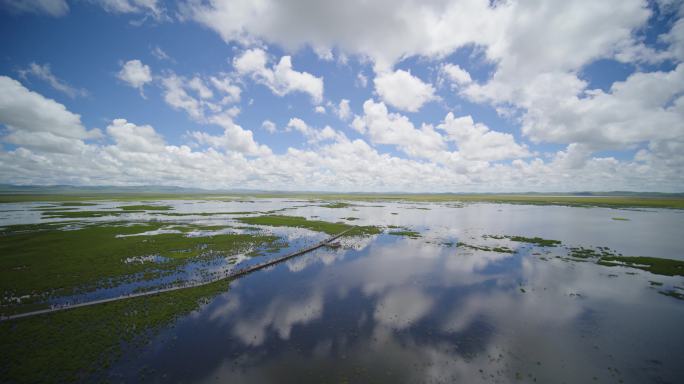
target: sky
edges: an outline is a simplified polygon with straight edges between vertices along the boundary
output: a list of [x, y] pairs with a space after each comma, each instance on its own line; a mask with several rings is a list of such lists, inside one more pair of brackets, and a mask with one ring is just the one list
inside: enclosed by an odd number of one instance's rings
[[155, 185], [225, 189], [397, 192], [447, 192], [684, 191], [684, 0], [579, 0], [557, 1], [531, 0], [176, 0], [0, 0], [0, 184], [37, 185]]

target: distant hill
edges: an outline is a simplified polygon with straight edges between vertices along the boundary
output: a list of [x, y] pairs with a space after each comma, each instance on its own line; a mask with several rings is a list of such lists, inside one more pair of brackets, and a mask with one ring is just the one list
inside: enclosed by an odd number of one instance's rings
[[35, 194], [39, 195], [46, 194], [67, 195], [90, 194], [281, 194], [285, 195], [292, 194], [337, 194], [354, 195], [358, 194], [367, 195], [466, 195], [503, 195], [536, 196], [585, 196], [590, 197], [607, 196], [684, 198], [684, 192], [678, 193], [614, 191], [540, 192], [519, 192], [509, 193], [505, 192], [489, 193], [410, 193], [397, 191], [393, 192], [349, 192], [309, 191], [282, 191], [247, 189], [208, 189], [171, 186], [142, 185], [138, 186], [84, 186], [62, 185], [43, 186], [0, 184], [0, 194]]

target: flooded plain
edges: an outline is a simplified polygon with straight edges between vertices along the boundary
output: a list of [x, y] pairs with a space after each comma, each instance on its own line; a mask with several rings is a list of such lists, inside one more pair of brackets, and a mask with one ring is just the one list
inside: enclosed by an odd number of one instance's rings
[[[627, 255], [684, 261], [684, 211], [672, 209], [632, 209], [484, 203], [430, 203], [391, 201], [345, 201], [334, 203], [313, 200], [255, 199], [218, 201], [97, 202], [60, 211], [60, 204], [32, 203], [4, 204], [0, 213], [0, 227], [69, 222], [61, 231], [109, 223], [123, 226], [154, 223], [154, 229], [115, 236], [139, 236], [147, 239], [172, 234], [201, 238], [227, 234], [257, 233], [277, 238], [269, 243], [251, 243], [239, 253], [190, 259], [168, 273], [143, 279], [125, 279], [92, 289], [44, 297], [50, 305], [106, 298], [170, 284], [220, 277], [234, 269], [281, 255], [325, 239], [329, 234], [313, 229], [251, 224], [239, 219], [269, 215], [302, 217], [308, 220], [378, 227], [378, 234], [343, 237], [335, 247], [325, 247], [231, 281], [227, 288], [149, 334], [145, 343], [124, 343], [123, 350], [106, 368], [78, 378], [125, 382], [229, 382], [233, 383], [420, 382], [661, 383], [684, 382], [684, 278], [678, 269], [658, 269], [623, 261]], [[124, 262], [131, 264], [164, 264], [164, 255], [132, 254]], [[58, 212], [113, 212], [109, 215], [62, 215]]]

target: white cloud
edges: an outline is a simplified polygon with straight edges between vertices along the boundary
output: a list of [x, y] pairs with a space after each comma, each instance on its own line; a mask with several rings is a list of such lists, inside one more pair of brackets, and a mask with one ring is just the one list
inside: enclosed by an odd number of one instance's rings
[[325, 114], [326, 112], [326, 111], [325, 107], [321, 105], [317, 105], [314, 110], [317, 113], [321, 114]]
[[442, 123], [437, 128], [446, 132], [448, 140], [455, 142], [458, 147], [458, 152], [464, 159], [492, 161], [525, 157], [531, 156], [526, 148], [516, 143], [513, 135], [489, 130], [489, 128], [483, 124], [474, 122], [471, 116], [458, 117], [454, 117], [453, 113], [449, 112]]
[[151, 52], [154, 57], [161, 61], [174, 61], [162, 48], [158, 46], [154, 46]]
[[164, 10], [160, 6], [158, 0], [95, 0], [95, 3], [101, 6], [109, 12], [118, 13], [144, 13], [152, 16], [155, 18], [160, 18], [163, 14]]
[[27, 13], [46, 14], [55, 17], [65, 16], [69, 11], [68, 3], [64, 0], [0, 0], [0, 8], [3, 8], [13, 13]]
[[[102, 135], [98, 129], [86, 130], [82, 124], [79, 116], [67, 110], [65, 106], [51, 99], [46, 98], [39, 94], [29, 90], [16, 80], [5, 76], [0, 76], [0, 123], [7, 127], [9, 134], [6, 139], [14, 144], [30, 147], [44, 147], [48, 146], [56, 150], [60, 145], [53, 145], [58, 142], [62, 145], [66, 143], [65, 139], [77, 145], [83, 140], [98, 138]], [[43, 144], [45, 140], [49, 140], [52, 144]], [[33, 142], [29, 133], [35, 134]], [[65, 145], [62, 150], [70, 150]]]
[[329, 140], [346, 140], [346, 137], [341, 133], [336, 131], [329, 126], [326, 126], [322, 129], [318, 129], [311, 127], [301, 119], [297, 118], [291, 118], [286, 126], [286, 130], [289, 131], [294, 130], [300, 132], [305, 137], [309, 143], [317, 143]]
[[214, 148], [227, 150], [253, 156], [267, 156], [271, 154], [270, 148], [265, 145], [260, 145], [253, 139], [253, 134], [250, 130], [246, 130], [233, 122], [233, 117], [229, 111], [210, 116], [208, 122], [223, 127], [223, 134], [219, 136], [211, 135], [205, 132], [198, 131], [190, 132], [189, 135], [195, 139], [198, 143], [207, 145]]
[[434, 90], [433, 86], [412, 75], [409, 71], [398, 70], [390, 73], [382, 73], [376, 76], [374, 80], [375, 87], [378, 94], [387, 104], [404, 111], [416, 112], [427, 102], [435, 99]]
[[323, 79], [306, 72], [300, 72], [293, 70], [290, 56], [283, 56], [277, 64], [271, 68], [268, 67], [268, 58], [266, 52], [260, 49], [256, 48], [245, 51], [241, 56], [235, 58], [233, 63], [236, 70], [240, 75], [249, 75], [256, 81], [269, 87], [274, 94], [281, 96], [294, 92], [301, 92], [308, 93], [312, 98], [315, 103], [321, 103], [323, 96]]
[[198, 96], [202, 99], [209, 99], [213, 97], [213, 93], [205, 84], [203, 80], [198, 77], [194, 77], [188, 81], [187, 86], [188, 88], [193, 90], [197, 92]]
[[212, 85], [224, 95], [221, 101], [224, 104], [235, 103], [240, 102], [241, 90], [238, 86], [234, 84], [230, 77], [224, 74], [219, 75], [221, 76], [212, 76], [210, 79]]
[[350, 101], [347, 99], [342, 99], [339, 104], [336, 110], [336, 113], [338, 117], [342, 120], [348, 120], [351, 116]]
[[106, 129], [107, 134], [112, 137], [119, 149], [129, 152], [158, 153], [165, 149], [165, 141], [151, 126], [147, 125], [138, 126], [123, 119], [114, 119], [110, 125]]
[[368, 78], [362, 73], [364, 72], [358, 72], [356, 80], [355, 85], [362, 88], [366, 88], [368, 83]]
[[262, 123], [262, 128], [264, 129], [271, 134], [277, 132], [277, 127], [275, 123], [269, 120], [264, 120]]
[[117, 76], [121, 80], [128, 84], [130, 86], [139, 90], [142, 96], [144, 85], [152, 81], [152, 77], [150, 67], [144, 64], [139, 60], [135, 59], [136, 60], [130, 60], [124, 63]]
[[614, 83], [608, 92], [597, 89], [587, 90], [587, 83], [570, 74], [549, 74], [537, 76], [522, 88], [516, 89], [493, 83], [483, 87], [471, 86], [465, 94], [499, 103], [511, 103], [524, 109], [522, 120], [522, 132], [534, 140], [567, 144], [576, 142], [589, 145], [595, 150], [621, 148], [652, 140], [672, 139], [684, 135], [684, 113], [675, 102], [684, 90], [684, 63], [669, 72], [634, 73], [624, 81]]
[[[363, 61], [367, 59], [375, 66], [377, 92], [385, 103], [403, 110], [414, 111], [435, 95], [427, 83], [414, 81], [415, 87], [389, 81], [383, 84], [381, 80], [396, 77], [402, 72], [393, 72], [395, 63], [409, 57], [441, 59], [463, 47], [474, 47], [494, 69], [490, 79], [480, 84], [473, 83], [469, 74], [453, 64], [444, 66], [441, 74], [452, 80], [459, 92], [474, 101], [490, 103], [507, 118], [522, 118], [524, 133], [534, 140], [570, 144], [575, 142], [589, 144], [595, 149], [621, 147], [652, 141], [678, 132], [675, 111], [668, 105], [650, 105], [647, 100], [624, 102], [618, 89], [603, 93], [589, 89], [579, 74], [585, 66], [599, 59], [615, 59], [628, 62], [658, 62], [669, 59], [676, 63], [684, 60], [684, 11], [681, 2], [658, 2], [661, 13], [672, 12], [676, 14], [670, 30], [657, 38], [664, 47], [645, 46], [641, 34], [653, 12], [653, 5], [640, 0], [611, 0], [598, 3], [590, 0], [539, 3], [524, 1], [495, 2], [479, 0], [423, 2], [418, 0], [380, 1], [371, 2], [356, 0], [341, 3], [309, 2], [303, 12], [290, 1], [263, 0], [257, 3], [249, 1], [211, 0], [203, 3], [188, 2], [181, 9], [185, 16], [213, 29], [227, 41], [275, 43], [291, 51], [305, 45], [338, 50], [342, 54], [356, 55]], [[611, 113], [610, 103], [626, 108], [629, 113]], [[403, 73], [406, 84], [414, 76]], [[653, 133], [663, 125], [665, 133]]]
[[462, 86], [470, 84], [472, 81], [470, 74], [459, 66], [451, 63], [446, 63], [441, 66], [440, 71], [442, 75], [446, 77], [447, 81], [448, 79], [453, 86]]
[[71, 97], [82, 96], [87, 96], [87, 91], [83, 89], [78, 89], [73, 87], [64, 81], [56, 77], [52, 72], [49, 64], [40, 65], [35, 63], [30, 63], [28, 68], [20, 70], [19, 73], [25, 79], [29, 74], [49, 83], [52, 88], [65, 94]]
[[377, 103], [370, 99], [363, 103], [364, 115], [356, 117], [352, 125], [357, 131], [367, 134], [373, 143], [395, 145], [408, 155], [417, 157], [432, 158], [437, 153], [446, 150], [446, 144], [440, 134], [434, 130], [432, 126], [424, 125], [419, 129], [415, 128], [411, 121], [407, 117], [394, 113], [389, 113], [385, 104], [381, 102]]
[[193, 118], [199, 120], [204, 118], [204, 111], [201, 101], [189, 95], [185, 88], [189, 86], [185, 79], [174, 74], [170, 74], [163, 78], [161, 82], [164, 92], [164, 100], [174, 108], [183, 110]]

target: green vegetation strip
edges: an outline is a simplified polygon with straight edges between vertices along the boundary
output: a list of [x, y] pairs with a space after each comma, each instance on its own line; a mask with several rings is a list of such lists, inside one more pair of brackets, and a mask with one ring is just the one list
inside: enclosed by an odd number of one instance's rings
[[[116, 284], [137, 274], [139, 278], [149, 280], [173, 271], [191, 260], [221, 257], [264, 247], [273, 247], [279, 240], [277, 236], [258, 234], [223, 234], [211, 236], [191, 237], [181, 234], [138, 235], [150, 231], [157, 230], [169, 224], [155, 223], [124, 225], [105, 224], [89, 225], [77, 230], [60, 230], [59, 226], [49, 224], [5, 227], [0, 233], [0, 289], [3, 297], [14, 296], [36, 295], [36, 300], [44, 300], [46, 295], [62, 295], [76, 293]], [[126, 259], [151, 255], [161, 256], [168, 260], [163, 263], [126, 263]], [[2, 312], [11, 311], [12, 303], [3, 303]], [[117, 235], [137, 235], [118, 238]], [[196, 226], [190, 229], [203, 228]]]
[[236, 220], [251, 225], [259, 225], [279, 227], [290, 227], [303, 228], [319, 232], [323, 232], [327, 234], [334, 234], [342, 232], [348, 229], [354, 228], [354, 230], [347, 233], [347, 235], [368, 235], [377, 234], [381, 232], [378, 227], [370, 226], [354, 226], [344, 223], [334, 223], [316, 220], [309, 220], [303, 217], [275, 215], [266, 215], [262, 216], [237, 218]]
[[408, 237], [411, 238], [418, 238], [422, 236], [419, 232], [407, 230], [402, 230], [400, 231], [392, 231], [388, 232], [389, 235], [402, 236]]
[[540, 247], [555, 247], [561, 245], [561, 241], [557, 240], [553, 240], [545, 239], [538, 237], [526, 237], [522, 236], [500, 235], [485, 235], [484, 238], [491, 238], [500, 240], [503, 239], [507, 239], [512, 241], [533, 244]]
[[644, 270], [658, 275], [675, 276], [684, 276], [684, 261], [651, 257], [637, 257], [615, 256], [602, 256], [597, 262], [597, 264], [608, 266], [624, 266]]
[[457, 247], [467, 248], [475, 250], [490, 252], [505, 253], [511, 253], [509, 254], [515, 253], [515, 251], [507, 247], [503, 247], [501, 246], [497, 247], [493, 247], [473, 245], [461, 242], [457, 242]]
[[103, 304], [98, 306], [86, 307], [29, 318], [0, 323], [0, 381], [22, 383], [55, 383], [79, 381], [90, 381], [100, 371], [107, 368], [120, 357], [126, 348], [145, 345], [161, 329], [170, 325], [178, 318], [195, 310], [215, 296], [228, 290], [230, 281], [224, 280], [199, 287]]
[[172, 207], [171, 206], [159, 205], [130, 205], [126, 206], [120, 206], [119, 208], [124, 211], [145, 211], [149, 210], [162, 211], [167, 211], [172, 209]]

